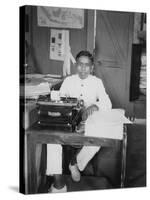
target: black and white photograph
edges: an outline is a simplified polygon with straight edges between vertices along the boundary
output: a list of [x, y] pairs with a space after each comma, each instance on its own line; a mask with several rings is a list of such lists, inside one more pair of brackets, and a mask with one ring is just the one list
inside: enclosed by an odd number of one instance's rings
[[20, 178], [19, 191], [24, 194], [28, 194], [63, 193], [115, 189], [137, 188], [146, 187], [146, 127], [147, 117], [146, 113], [147, 83], [147, 49], [146, 45], [147, 17], [147, 12], [110, 10], [96, 9], [78, 8], [38, 5], [25, 5], [18, 8], [19, 12], [19, 65], [20, 69], [19, 80], [20, 93], [19, 95], [20, 113], [19, 118], [20, 122], [19, 145]]

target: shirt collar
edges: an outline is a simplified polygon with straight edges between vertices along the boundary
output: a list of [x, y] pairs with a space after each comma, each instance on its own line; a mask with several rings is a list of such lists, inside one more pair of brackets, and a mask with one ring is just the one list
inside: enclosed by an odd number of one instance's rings
[[91, 79], [91, 75], [90, 75], [85, 79], [81, 79], [77, 73], [77, 79], [82, 82], [86, 82], [87, 80]]

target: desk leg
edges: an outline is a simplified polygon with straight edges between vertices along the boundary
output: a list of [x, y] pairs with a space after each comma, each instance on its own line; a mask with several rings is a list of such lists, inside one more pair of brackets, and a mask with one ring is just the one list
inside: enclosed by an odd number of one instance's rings
[[125, 181], [126, 171], [126, 160], [127, 146], [127, 128], [125, 124], [124, 129], [123, 137], [122, 148], [122, 162], [121, 177], [121, 187], [122, 189], [125, 185]]
[[33, 194], [37, 193], [37, 180], [36, 163], [36, 144], [32, 136], [30, 135], [28, 135], [27, 138], [27, 162], [28, 174], [27, 172], [28, 179], [27, 177], [28, 183], [27, 185], [28, 189], [28, 194]]

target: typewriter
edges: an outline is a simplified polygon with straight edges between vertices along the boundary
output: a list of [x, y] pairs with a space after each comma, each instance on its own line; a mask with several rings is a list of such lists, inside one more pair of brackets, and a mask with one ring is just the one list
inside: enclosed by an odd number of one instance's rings
[[81, 100], [76, 99], [78, 98], [73, 98], [67, 97], [69, 98], [63, 97], [61, 97], [59, 101], [52, 101], [49, 94], [44, 96], [41, 96], [39, 97], [37, 102], [38, 108], [38, 124], [42, 126], [47, 126], [52, 127], [56, 129], [60, 129], [61, 128], [69, 130], [73, 132], [75, 131], [76, 126], [80, 123], [81, 119], [81, 114], [84, 106], [84, 102]]

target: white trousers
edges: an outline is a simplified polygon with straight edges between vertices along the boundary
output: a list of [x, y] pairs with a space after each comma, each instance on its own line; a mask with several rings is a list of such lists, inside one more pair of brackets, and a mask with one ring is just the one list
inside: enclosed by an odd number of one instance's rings
[[[62, 146], [58, 144], [48, 144], [47, 147], [47, 164], [46, 175], [61, 174], [62, 174]], [[88, 163], [99, 150], [101, 148], [98, 146], [83, 146], [79, 153], [77, 155], [77, 164], [80, 171], [83, 171], [86, 166]]]

